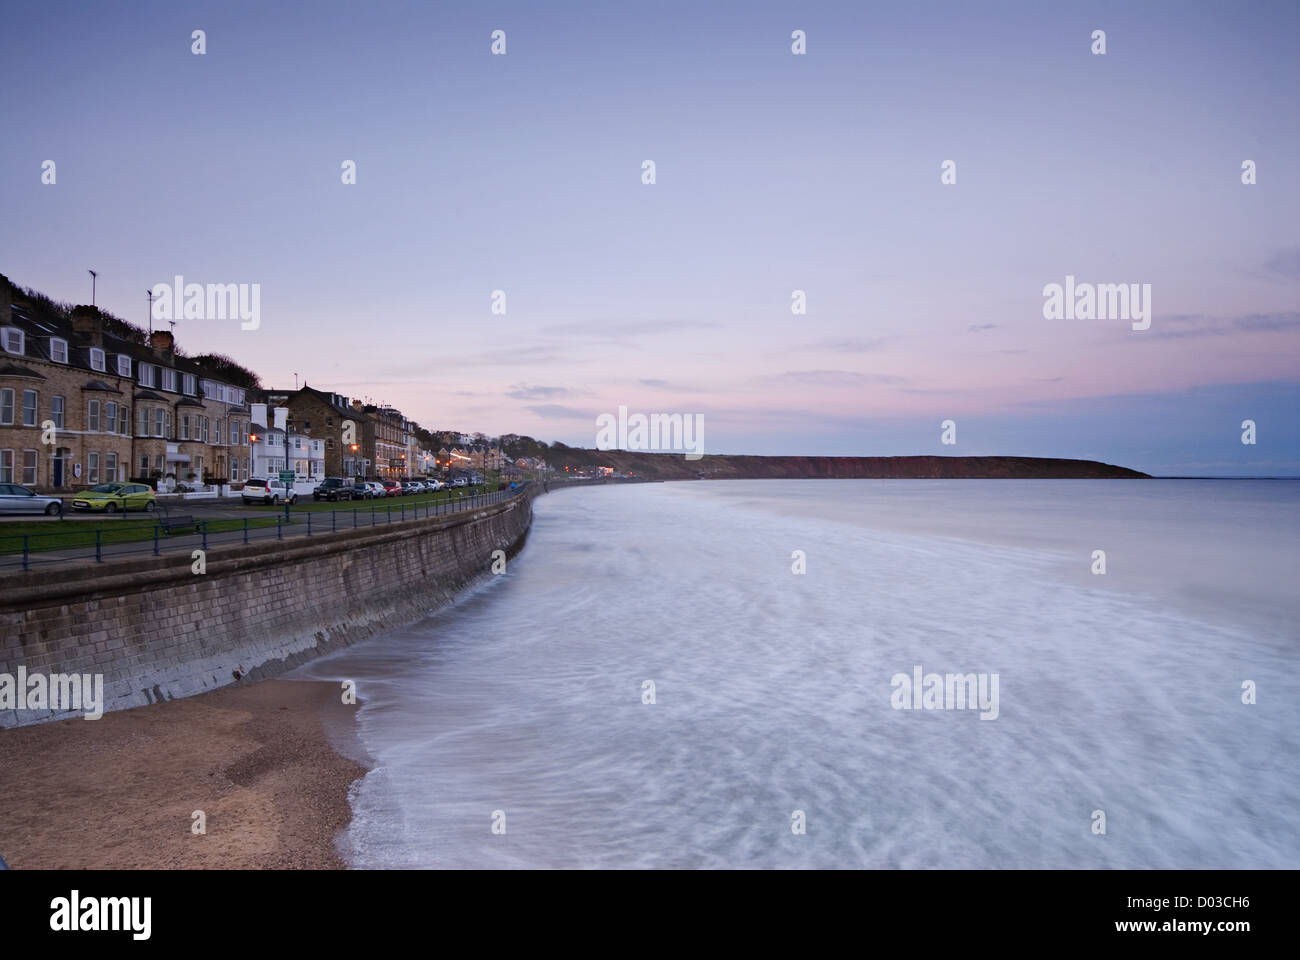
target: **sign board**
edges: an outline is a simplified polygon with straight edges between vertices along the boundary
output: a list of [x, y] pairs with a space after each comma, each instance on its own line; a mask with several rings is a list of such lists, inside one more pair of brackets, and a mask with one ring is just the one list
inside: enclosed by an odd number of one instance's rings
[[283, 470], [279, 472], [279, 480], [287, 482], [293, 482], [296, 478], [295, 472], [290, 470], [289, 471]]

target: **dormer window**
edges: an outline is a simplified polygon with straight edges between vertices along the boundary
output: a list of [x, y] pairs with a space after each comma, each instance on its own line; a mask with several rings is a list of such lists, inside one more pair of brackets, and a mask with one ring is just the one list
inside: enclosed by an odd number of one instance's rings
[[24, 355], [24, 334], [22, 330], [12, 327], [4, 327], [2, 333], [2, 337], [3, 349], [7, 352], [19, 355]]
[[156, 373], [157, 367], [151, 364], [143, 363], [137, 365], [139, 385], [148, 388], [152, 388], [156, 386]]
[[92, 347], [89, 351], [90, 364], [92, 369], [103, 373], [106, 369], [105, 354], [104, 349]]
[[68, 341], [57, 338], [50, 338], [50, 356], [52, 361], [64, 364], [68, 363]]
[[195, 375], [186, 373], [183, 377], [183, 392], [188, 395], [192, 396], [197, 394], [197, 381]]
[[162, 389], [172, 392], [177, 392], [177, 374], [174, 369], [162, 368]]
[[129, 378], [131, 375], [131, 357], [124, 355], [118, 355], [117, 362], [118, 375]]

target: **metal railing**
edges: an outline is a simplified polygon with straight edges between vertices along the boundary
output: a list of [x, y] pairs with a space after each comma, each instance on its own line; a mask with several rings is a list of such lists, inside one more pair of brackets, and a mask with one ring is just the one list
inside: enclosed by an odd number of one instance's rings
[[128, 557], [157, 557], [170, 552], [206, 551], [217, 546], [326, 535], [361, 529], [398, 524], [476, 510], [523, 495], [529, 487], [527, 481], [514, 489], [438, 499], [388, 502], [330, 509], [289, 506], [272, 514], [261, 510], [239, 518], [193, 518], [193, 524], [177, 524], [178, 518], [152, 517], [146, 520], [116, 519], [88, 530], [75, 529], [82, 521], [46, 522], [52, 531], [5, 535], [0, 523], [0, 572], [28, 571], [34, 568], [77, 561], [103, 561]]

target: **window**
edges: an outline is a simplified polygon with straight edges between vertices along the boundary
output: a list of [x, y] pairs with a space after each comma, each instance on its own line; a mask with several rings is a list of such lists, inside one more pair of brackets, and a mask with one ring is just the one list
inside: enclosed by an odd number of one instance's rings
[[14, 481], [14, 450], [0, 450], [0, 482], [11, 483]]
[[162, 368], [162, 389], [172, 392], [177, 392], [177, 374], [175, 370], [167, 368]]
[[205, 416], [199, 418], [200, 438], [202, 442], [207, 443], [209, 439], [209, 418]]
[[190, 440], [190, 417], [187, 413], [181, 416], [181, 423], [180, 440]]
[[165, 437], [169, 435], [169, 430], [165, 420], [166, 410], [163, 408], [154, 408], [154, 428], [153, 435], [156, 437]]
[[157, 366], [140, 362], [137, 366], [140, 386], [153, 388], [157, 385]]
[[115, 432], [117, 425], [117, 403], [109, 401], [105, 405], [105, 421], [104, 428], [105, 432]]
[[197, 391], [196, 377], [191, 374], [185, 374], [183, 378], [183, 393], [190, 395], [196, 395]]
[[105, 479], [110, 482], [118, 480], [117, 473], [117, 456], [115, 452], [108, 452], [105, 458]]
[[50, 338], [50, 356], [52, 361], [64, 364], [68, 363], [68, 344], [66, 340], [55, 338]]
[[146, 407], [139, 407], [137, 410], [137, 436], [143, 437], [148, 435], [149, 431], [150, 415], [150, 409]]
[[52, 421], [57, 429], [63, 429], [65, 424], [65, 398], [62, 396], [54, 396], [52, 399]]
[[100, 425], [100, 400], [90, 400], [88, 403], [88, 425], [87, 429], [92, 432], [99, 432], [101, 428]]
[[[2, 340], [4, 350], [10, 353], [21, 355], [24, 353], [24, 332], [14, 327], [5, 327], [3, 330], [3, 336]], [[11, 473], [12, 471], [12, 461], [11, 463]]]
[[122, 435], [126, 436], [130, 436], [130, 415], [129, 408], [124, 404], [120, 404], [118, 410], [118, 419], [117, 432]]
[[36, 486], [37, 482], [37, 473], [38, 453], [34, 450], [23, 450], [22, 478], [22, 483], [27, 486]]
[[14, 390], [7, 388], [0, 390], [0, 425], [10, 426], [13, 425], [14, 409]]
[[24, 390], [22, 396], [22, 425], [26, 427], [34, 427], [37, 425], [38, 405], [38, 398], [37, 391], [33, 390]]
[[100, 461], [98, 452], [90, 452], [87, 457], [88, 465], [87, 476], [87, 480], [90, 485], [94, 485], [99, 483], [99, 465]]
[[89, 351], [90, 361], [91, 368], [96, 371], [103, 372], [106, 370], [105, 357], [104, 349], [92, 347]]
[[331, 438], [327, 438], [326, 445], [328, 449], [334, 449], [334, 440]]
[[160, 454], [155, 456], [154, 461], [154, 471], [162, 475], [165, 465], [164, 455]]
[[222, 442], [222, 422], [219, 418], [214, 421], [214, 443], [220, 445]]
[[117, 367], [119, 376], [130, 378], [131, 374], [131, 357], [123, 355], [117, 355]]
[[149, 469], [150, 458], [146, 453], [140, 457], [139, 468], [142, 476], [147, 476]]

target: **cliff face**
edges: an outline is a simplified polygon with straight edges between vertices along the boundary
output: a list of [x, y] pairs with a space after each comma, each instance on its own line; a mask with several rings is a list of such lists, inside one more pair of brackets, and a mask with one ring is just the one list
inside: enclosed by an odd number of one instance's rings
[[1145, 478], [1149, 475], [1126, 468], [1085, 460], [1015, 457], [960, 457], [932, 456], [888, 457], [787, 457], [708, 455], [697, 461], [688, 461], [680, 454], [655, 454], [620, 451], [570, 451], [581, 456], [552, 458], [552, 465], [563, 467], [566, 462], [576, 467], [597, 465], [610, 466], [620, 475], [630, 473], [653, 479], [862, 478], [1067, 479]]

